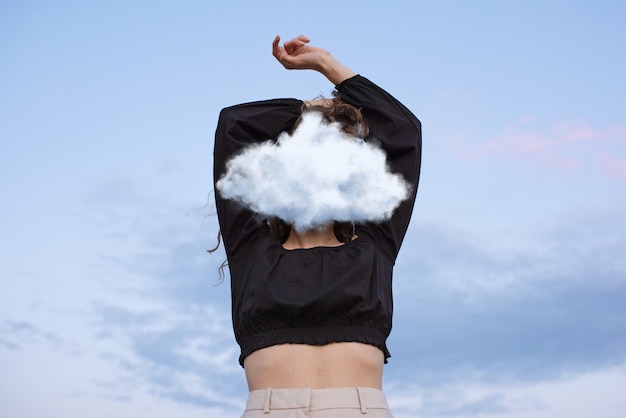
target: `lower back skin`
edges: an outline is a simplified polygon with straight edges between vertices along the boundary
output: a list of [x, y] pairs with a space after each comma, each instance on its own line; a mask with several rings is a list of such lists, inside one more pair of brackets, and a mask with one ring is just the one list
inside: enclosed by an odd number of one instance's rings
[[255, 351], [245, 359], [244, 364], [249, 390], [260, 390], [270, 388], [310, 388], [314, 389], [338, 387], [366, 387], [382, 389], [382, 379], [384, 359], [384, 353], [378, 348], [367, 344], [352, 342], [342, 342], [318, 346], [299, 344], [284, 344], [269, 347]]

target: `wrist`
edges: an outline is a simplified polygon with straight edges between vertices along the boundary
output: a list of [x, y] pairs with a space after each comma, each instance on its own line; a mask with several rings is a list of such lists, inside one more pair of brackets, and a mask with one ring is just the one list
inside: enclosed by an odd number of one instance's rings
[[357, 74], [340, 62], [329, 53], [322, 58], [319, 63], [319, 67], [317, 70], [325, 76], [329, 81], [335, 85], [338, 85], [345, 80]]

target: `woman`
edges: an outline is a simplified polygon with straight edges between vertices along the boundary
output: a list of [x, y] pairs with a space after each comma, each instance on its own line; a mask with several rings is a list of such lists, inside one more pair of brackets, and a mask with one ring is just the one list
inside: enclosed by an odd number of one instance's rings
[[[352, 106], [367, 124], [356, 130], [362, 133], [370, 132], [364, 140], [375, 140], [386, 154], [389, 169], [403, 177], [411, 186], [406, 199], [382, 222], [356, 222], [354, 229], [336, 228], [334, 223], [306, 230], [297, 229], [283, 224], [284, 236], [281, 240], [275, 232], [276, 220], [267, 221], [251, 210], [216, 193], [217, 210], [231, 275], [233, 326], [241, 350], [240, 363], [244, 368], [250, 392], [243, 418], [309, 416], [314, 418], [363, 416], [391, 417], [382, 388], [383, 365], [390, 356], [386, 344], [392, 322], [392, 269], [410, 220], [419, 178], [421, 151], [421, 126], [416, 117], [392, 96], [338, 61], [326, 50], [308, 45], [309, 39], [302, 35], [280, 45], [278, 35], [273, 42], [273, 55], [287, 69], [308, 69], [318, 71], [336, 86], [336, 98]], [[214, 180], [224, 177], [228, 161], [243, 149], [291, 131], [307, 107], [328, 106], [332, 103], [316, 100], [304, 102], [296, 99], [276, 99], [238, 105], [222, 110], [217, 127], [214, 155]], [[355, 126], [340, 120], [345, 129]]]

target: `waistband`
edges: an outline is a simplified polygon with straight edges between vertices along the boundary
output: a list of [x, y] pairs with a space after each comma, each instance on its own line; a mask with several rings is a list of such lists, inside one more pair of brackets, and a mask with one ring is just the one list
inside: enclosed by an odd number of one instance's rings
[[360, 409], [362, 413], [367, 413], [367, 409], [389, 409], [385, 394], [380, 389], [359, 387], [348, 387], [346, 388], [335, 388], [313, 389], [308, 388], [286, 389], [269, 388], [264, 390], [257, 390], [249, 392], [248, 399], [246, 405], [246, 410], [262, 410], [267, 414], [273, 409], [305, 409], [310, 411], [337, 408], [353, 408]]

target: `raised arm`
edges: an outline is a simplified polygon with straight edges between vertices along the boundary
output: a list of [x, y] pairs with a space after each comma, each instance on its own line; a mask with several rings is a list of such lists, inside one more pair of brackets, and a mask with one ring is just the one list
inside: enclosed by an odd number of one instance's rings
[[[303, 102], [296, 99], [276, 99], [242, 104], [223, 109], [220, 114], [215, 136], [214, 153], [214, 184], [220, 179], [226, 170], [226, 163], [233, 156], [249, 145], [277, 138], [280, 133], [290, 128], [300, 116]], [[235, 255], [236, 249], [241, 245], [248, 242], [250, 238], [259, 228], [259, 221], [255, 216], [253, 212], [232, 201], [223, 199], [215, 187], [216, 208], [220, 225], [220, 229], [229, 258]]]
[[421, 125], [418, 119], [403, 105], [391, 95], [367, 79], [358, 75], [335, 58], [327, 50], [309, 45], [309, 38], [301, 35], [284, 43], [283, 48], [279, 45], [280, 37], [276, 37], [273, 42], [273, 55], [286, 69], [311, 69], [319, 72], [336, 86], [339, 97], [344, 101], [361, 109], [370, 129], [370, 139], [378, 141], [386, 153], [391, 172], [400, 173], [412, 187], [410, 197], [395, 210], [391, 220], [380, 224], [371, 224], [368, 229], [378, 236], [380, 242], [385, 242], [391, 256], [396, 257], [408, 226], [411, 216], [419, 179], [421, 159]]
[[377, 231], [379, 238], [390, 244], [391, 251], [390, 255], [395, 257], [399, 250], [410, 221], [418, 185], [421, 165], [421, 150], [422, 146], [421, 123], [407, 108], [387, 92], [362, 76], [357, 75], [344, 81], [337, 86], [338, 95], [342, 100], [355, 106], [361, 108], [364, 118], [368, 124], [370, 132], [370, 140], [378, 142], [385, 152], [390, 169], [393, 173], [400, 173], [411, 186], [409, 198], [401, 203], [394, 212], [390, 220], [376, 225], [371, 225], [371, 230]]

